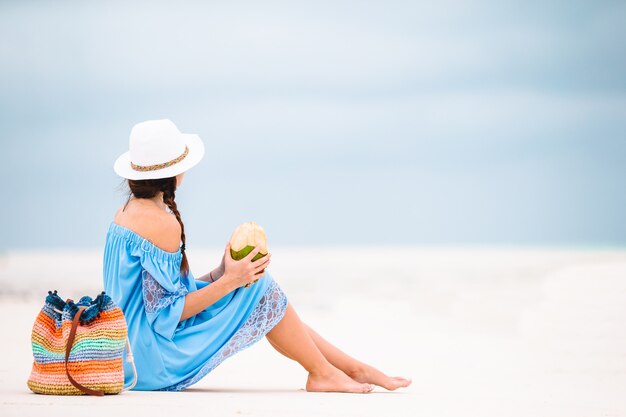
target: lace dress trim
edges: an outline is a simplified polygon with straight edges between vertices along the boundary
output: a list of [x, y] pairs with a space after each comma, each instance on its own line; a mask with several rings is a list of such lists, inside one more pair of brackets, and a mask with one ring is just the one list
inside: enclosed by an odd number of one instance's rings
[[197, 382], [213, 370], [227, 358], [259, 341], [267, 333], [281, 320], [285, 313], [288, 302], [286, 295], [276, 282], [273, 279], [266, 291], [249, 317], [240, 329], [230, 338], [228, 342], [217, 351], [201, 369], [196, 375], [177, 384], [161, 389], [161, 391], [179, 391], [184, 389]]
[[157, 313], [171, 304], [178, 298], [187, 294], [188, 290], [180, 280], [175, 291], [170, 292], [165, 289], [146, 271], [144, 271], [142, 290], [146, 313]]

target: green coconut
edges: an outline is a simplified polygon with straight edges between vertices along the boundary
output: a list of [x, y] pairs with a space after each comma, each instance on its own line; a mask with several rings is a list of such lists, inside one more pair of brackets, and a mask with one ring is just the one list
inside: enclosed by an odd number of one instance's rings
[[[244, 258], [258, 246], [260, 248], [258, 253], [252, 258], [253, 262], [267, 255], [268, 252], [266, 235], [264, 229], [254, 221], [251, 221], [240, 224], [233, 233], [230, 240], [230, 247], [231, 257], [235, 260], [240, 260]], [[258, 279], [252, 282], [252, 284], [256, 283]], [[264, 268], [261, 272], [260, 273], [264, 272]]]

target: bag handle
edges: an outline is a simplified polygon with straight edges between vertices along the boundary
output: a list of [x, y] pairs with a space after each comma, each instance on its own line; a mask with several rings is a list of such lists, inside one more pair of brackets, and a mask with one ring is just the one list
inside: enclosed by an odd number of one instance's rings
[[65, 366], [66, 374], [71, 384], [85, 394], [97, 396], [104, 396], [104, 391], [98, 390], [94, 390], [83, 385], [74, 380], [74, 378], [70, 375], [68, 367], [68, 363], [71, 349], [73, 345], [75, 338], [77, 328], [80, 322], [80, 317], [83, 311], [87, 307], [83, 306], [79, 306], [78, 310], [74, 316], [69, 336], [67, 342], [66, 346], [65, 361]]
[[126, 339], [126, 344], [127, 354], [126, 361], [130, 363], [131, 363], [134, 376], [134, 379], [132, 383], [127, 387], [123, 388], [123, 391], [127, 391], [132, 389], [136, 384], [138, 379], [136, 367], [134, 361], [134, 357], [131, 348], [128, 336]]
[[[86, 308], [85, 306], [79, 306], [77, 312], [74, 317], [66, 346], [65, 365], [66, 374], [71, 383], [82, 392], [89, 395], [100, 396], [104, 396], [104, 392], [99, 390], [94, 390], [84, 386], [73, 379], [69, 372], [68, 363], [71, 349], [73, 346], [77, 329], [80, 322], [80, 317], [82, 313]], [[133, 356], [128, 337], [127, 336], [126, 341], [127, 356], [126, 360], [131, 363], [134, 376], [134, 379], [130, 386], [123, 388], [123, 391], [131, 390], [137, 383], [137, 372]]]

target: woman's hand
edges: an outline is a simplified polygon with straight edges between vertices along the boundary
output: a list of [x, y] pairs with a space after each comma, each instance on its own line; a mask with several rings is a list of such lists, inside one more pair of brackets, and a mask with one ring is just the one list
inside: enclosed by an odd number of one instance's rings
[[264, 269], [270, 264], [271, 253], [268, 253], [267, 255], [252, 262], [252, 258], [259, 252], [259, 247], [254, 248], [246, 257], [240, 260], [235, 260], [231, 257], [230, 250], [230, 242], [228, 242], [225, 249], [224, 258], [223, 256], [225, 272], [221, 279], [222, 280], [228, 280], [236, 288], [246, 285], [260, 278], [259, 275], [263, 275]]

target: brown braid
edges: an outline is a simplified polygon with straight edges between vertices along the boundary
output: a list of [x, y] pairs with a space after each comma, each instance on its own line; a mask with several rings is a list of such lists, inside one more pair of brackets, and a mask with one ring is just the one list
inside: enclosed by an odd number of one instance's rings
[[181, 250], [182, 254], [182, 258], [180, 270], [183, 275], [187, 275], [189, 271], [188, 261], [186, 255], [185, 235], [183, 222], [175, 201], [176, 177], [167, 177], [169, 178], [138, 180], [127, 180], [130, 190], [127, 203], [130, 201], [131, 195], [137, 198], [154, 198], [159, 192], [163, 192], [163, 202], [168, 206], [175, 216], [181, 227], [181, 235], [182, 245]]
[[181, 250], [182, 254], [181, 271], [185, 276], [188, 272], [189, 268], [185, 250], [186, 248], [186, 240], [183, 221], [177, 207], [175, 200], [176, 181], [176, 177], [171, 177], [165, 182], [161, 191], [163, 191], [163, 202], [168, 206], [175, 216], [181, 227], [181, 235], [182, 245]]

